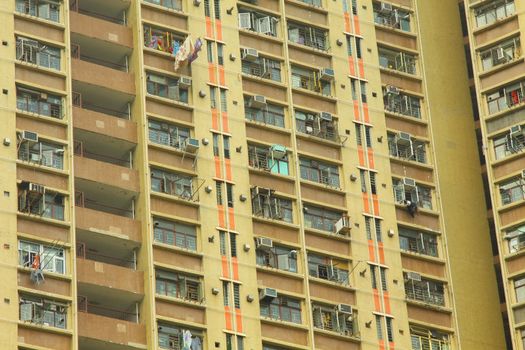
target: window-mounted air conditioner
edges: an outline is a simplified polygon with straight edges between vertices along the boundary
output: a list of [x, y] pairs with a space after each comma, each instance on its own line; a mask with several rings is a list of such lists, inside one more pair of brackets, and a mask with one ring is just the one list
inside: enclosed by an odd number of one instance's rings
[[282, 145], [275, 144], [270, 147], [270, 152], [271, 154], [274, 159], [284, 159], [287, 153], [286, 147]]
[[254, 196], [256, 195], [267, 196], [271, 195], [271, 189], [257, 186], [256, 186], [252, 188], [252, 192]]
[[321, 112], [320, 115], [320, 119], [322, 120], [331, 122], [333, 119], [333, 117], [331, 113], [327, 112]]
[[314, 132], [314, 128], [311, 126], [306, 126], [305, 129], [306, 133], [309, 134], [313, 134]]
[[241, 58], [244, 60], [249, 61], [251, 62], [256, 61], [259, 56], [258, 52], [256, 49], [250, 48], [243, 48], [242, 51]]
[[398, 87], [391, 85], [387, 85], [386, 88], [386, 93], [388, 94], [395, 95], [399, 95], [399, 91]]
[[268, 250], [272, 248], [273, 248], [273, 243], [272, 239], [263, 237], [257, 237], [256, 240], [256, 247], [257, 249]]
[[517, 126], [512, 126], [509, 131], [511, 137], [515, 137], [520, 136], [525, 134], [525, 132], [524, 128], [521, 127], [521, 125], [515, 125]]
[[337, 311], [340, 313], [348, 314], [352, 314], [352, 307], [351, 305], [343, 304], [338, 304], [337, 307]]
[[266, 106], [266, 97], [261, 95], [255, 95], [250, 98], [249, 106], [253, 108], [258, 108], [258, 109], [267, 107]]
[[33, 183], [29, 183], [28, 187], [28, 191], [37, 193], [44, 194], [45, 190], [45, 186], [40, 184]]
[[407, 274], [406, 275], [408, 280], [419, 281], [421, 281], [421, 275], [419, 273], [413, 272], [407, 272]]
[[263, 288], [265, 289], [261, 289], [259, 293], [259, 299], [261, 300], [268, 299], [272, 299], [277, 297], [278, 295], [277, 291], [275, 289], [271, 288]]
[[381, 2], [380, 7], [380, 12], [383, 13], [388, 13], [392, 12], [393, 9], [392, 4], [389, 3]]
[[188, 77], [181, 77], [178, 82], [178, 86], [181, 88], [190, 88], [192, 84], [192, 78]]
[[335, 230], [336, 234], [340, 234], [345, 235], [349, 233], [351, 228], [350, 222], [350, 218], [348, 216], [344, 215], [335, 223]]
[[414, 188], [416, 187], [416, 183], [414, 179], [405, 177], [404, 179], [403, 177], [403, 185], [406, 187], [410, 187]]
[[38, 134], [39, 133], [28, 131], [23, 131], [21, 135], [22, 139], [23, 140], [37, 143], [39, 139]]
[[411, 135], [408, 133], [403, 132], [399, 132], [397, 135], [396, 140], [398, 144], [403, 145], [410, 145], [411, 143]]
[[322, 68], [320, 71], [320, 78], [321, 80], [330, 81], [334, 79], [335, 77], [335, 73], [333, 69], [331, 68]]
[[197, 139], [189, 138], [184, 141], [183, 147], [182, 147], [185, 152], [192, 153], [196, 153], [199, 148], [199, 140]]

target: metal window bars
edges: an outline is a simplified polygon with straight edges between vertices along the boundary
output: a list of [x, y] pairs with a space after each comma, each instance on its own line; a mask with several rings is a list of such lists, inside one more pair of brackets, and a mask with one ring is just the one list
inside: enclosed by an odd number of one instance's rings
[[279, 82], [281, 81], [281, 69], [280, 62], [272, 59], [259, 57], [255, 60], [251, 61], [244, 59], [242, 61], [242, 73], [246, 74]]
[[318, 28], [304, 25], [296, 23], [288, 23], [288, 40], [294, 43], [307, 46], [316, 49], [324, 51], [329, 51], [328, 38], [328, 31], [323, 29]]
[[400, 246], [402, 250], [416, 253], [426, 255], [437, 257], [438, 256], [437, 249], [437, 241], [434, 236], [422, 233], [406, 233], [400, 230], [399, 235], [400, 242]]
[[245, 109], [244, 107], [245, 115], [246, 119], [253, 121], [275, 126], [284, 127], [284, 112], [278, 112], [273, 108], [267, 105], [266, 108], [260, 109], [250, 107], [245, 104]]
[[18, 146], [18, 159], [29, 162], [59, 169], [63, 169], [63, 147], [56, 146], [43, 142], [33, 142], [25, 140], [20, 140]]
[[525, 199], [525, 178], [517, 177], [499, 185], [499, 189], [501, 198], [502, 205], [507, 205], [515, 202], [520, 201]]
[[399, 52], [379, 47], [379, 59], [380, 67], [394, 70], [414, 75], [416, 74], [416, 59], [415, 55], [403, 52]]
[[154, 227], [154, 237], [155, 241], [182, 248], [194, 251], [196, 251], [196, 235], [183, 232], [179, 231], [175, 228], [176, 229], [170, 229], [158, 227]]
[[389, 154], [394, 157], [400, 158], [405, 160], [414, 161], [425, 164], [427, 161], [426, 151], [426, 147], [424, 142], [412, 140], [409, 144], [402, 144], [398, 143], [395, 136], [389, 137], [388, 142]]
[[19, 303], [20, 321], [49, 326], [63, 329], [67, 328], [67, 306], [66, 304], [36, 297], [21, 295]]
[[443, 283], [423, 279], [420, 281], [408, 278], [405, 273], [405, 282], [404, 286], [407, 299], [411, 300], [420, 301], [425, 303], [434, 305], [439, 306], [445, 306], [445, 302], [444, 287]]
[[357, 316], [355, 313], [349, 314], [337, 311], [337, 307], [323, 306], [313, 304], [312, 308], [314, 328], [326, 330], [350, 337], [359, 337], [357, 325]]
[[58, 119], [63, 119], [62, 101], [61, 97], [49, 94], [44, 92], [26, 89], [26, 88], [17, 87], [17, 109], [21, 111], [27, 112]]
[[131, 309], [136, 309], [138, 304], [134, 303], [127, 310], [112, 308], [106, 306], [102, 306], [97, 303], [89, 302], [87, 297], [79, 295], [77, 298], [78, 311], [110, 318], [117, 319], [134, 323], [139, 323], [139, 314], [134, 311], [128, 311]]
[[396, 94], [388, 92], [384, 92], [384, 107], [387, 112], [395, 113], [416, 118], [421, 119], [421, 112], [420, 99], [416, 97], [411, 96], [402, 94]]
[[60, 70], [60, 65], [61, 61], [60, 54], [60, 50], [46, 46], [35, 40], [22, 37], [17, 37], [16, 42], [16, 59], [22, 61], [29, 63], [35, 64], [41, 67], [49, 68], [57, 70]]
[[16, 11], [20, 13], [38, 17], [44, 19], [55, 22], [60, 22], [60, 9], [61, 5], [59, 1], [51, 0], [16, 0]]
[[329, 121], [327, 120], [323, 120], [319, 114], [308, 113], [304, 115], [304, 118], [296, 113], [296, 123], [297, 131], [319, 138], [327, 140], [336, 142], [340, 142], [340, 137], [338, 132], [338, 128], [337, 121], [333, 119]]

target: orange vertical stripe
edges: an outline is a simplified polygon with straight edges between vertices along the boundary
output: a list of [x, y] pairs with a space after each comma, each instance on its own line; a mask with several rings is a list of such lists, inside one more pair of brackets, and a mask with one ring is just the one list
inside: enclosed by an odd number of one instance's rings
[[226, 178], [228, 181], [232, 181], [231, 161], [230, 159], [229, 159], [225, 159], [225, 166]]
[[236, 331], [242, 333], [243, 331], [243, 327], [241, 310], [236, 308], [235, 310], [236, 322]]
[[209, 82], [216, 84], [215, 66], [213, 63], [209, 63], [208, 66]]
[[377, 289], [373, 289], [374, 303], [375, 311], [380, 311], [380, 301], [379, 294]]
[[363, 110], [364, 120], [366, 123], [370, 123], [369, 109], [367, 103], [363, 103]]
[[229, 278], [229, 274], [228, 263], [226, 256], [221, 256], [222, 270], [222, 277]]
[[214, 38], [212, 27], [211, 19], [210, 17], [206, 17], [206, 36], [210, 38]]
[[226, 227], [225, 220], [225, 213], [224, 206], [220, 205], [217, 206], [218, 210], [218, 222], [220, 227]]
[[383, 293], [384, 299], [385, 309], [385, 313], [390, 314], [391, 314], [391, 309], [389, 297], [389, 293], [388, 291], [384, 291]]
[[225, 75], [224, 66], [220, 65], [218, 66], [219, 72], [219, 85], [224, 86], [226, 86], [225, 79]]
[[361, 166], [365, 166], [364, 157], [364, 152], [362, 146], [358, 146], [358, 151], [359, 165]]
[[219, 130], [218, 113], [217, 109], [213, 109], [211, 110], [212, 118], [212, 129], [217, 130]]
[[354, 18], [354, 22], [355, 34], [360, 35], [360, 26], [358, 16], [354, 15], [353, 18]]
[[225, 132], [229, 132], [229, 126], [228, 117], [228, 113], [226, 112], [222, 112], [222, 121], [223, 131]]
[[365, 74], [364, 73], [364, 64], [362, 59], [358, 59], [359, 75], [362, 78], [364, 78]]
[[217, 40], [222, 41], [222, 24], [220, 20], [216, 19], [216, 26], [217, 36]]
[[358, 121], [360, 120], [359, 107], [359, 103], [356, 99], [354, 102], [353, 100], [354, 120]]
[[355, 76], [355, 65], [354, 58], [351, 56], [349, 56], [348, 59], [350, 74], [351, 76]]
[[385, 344], [384, 340], [379, 340], [379, 349], [381, 350], [385, 350]]
[[232, 314], [229, 307], [227, 306], [224, 307], [226, 325], [226, 329], [231, 330], [233, 330]]
[[365, 213], [369, 213], [370, 215], [370, 209], [369, 198], [367, 193], [362, 193], [363, 205], [363, 209]]
[[238, 261], [236, 257], [232, 257], [231, 261], [232, 265], [233, 273], [233, 279], [238, 281], [239, 279], [238, 265]]
[[369, 256], [369, 260], [373, 262], [375, 261], [374, 247], [373, 242], [372, 240], [368, 240], [368, 246]]
[[228, 212], [229, 224], [230, 229], [235, 230], [235, 219], [234, 212], [233, 208], [228, 208]]
[[382, 242], [378, 242], [378, 248], [379, 260], [381, 264], [385, 264], [385, 260], [384, 245]]
[[219, 157], [215, 156], [214, 155], [215, 171], [215, 176], [219, 178], [222, 178], [221, 173], [220, 161]]
[[374, 153], [372, 148], [368, 148], [367, 151], [369, 166], [370, 169], [375, 169], [374, 157]]
[[380, 216], [379, 203], [377, 195], [372, 194], [372, 199], [374, 211], [374, 214]]
[[345, 32], [349, 33], [351, 32], [350, 17], [350, 16], [348, 12], [344, 12]]

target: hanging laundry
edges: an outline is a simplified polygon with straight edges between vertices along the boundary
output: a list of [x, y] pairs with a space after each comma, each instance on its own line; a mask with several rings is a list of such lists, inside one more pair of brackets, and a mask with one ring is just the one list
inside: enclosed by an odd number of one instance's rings
[[173, 50], [172, 55], [175, 56], [178, 52], [180, 48], [180, 45], [179, 41], [175, 40], [174, 39], [172, 44]]
[[199, 37], [196, 41], [194, 46], [194, 50], [191, 56], [188, 60], [189, 65], [190, 64], [195, 60], [198, 58], [198, 53], [201, 49], [203, 44], [201, 39]]
[[157, 49], [158, 45], [158, 39], [156, 35], [153, 35], [150, 40], [148, 47], [150, 48]]
[[202, 350], [202, 342], [200, 338], [200, 337], [195, 336], [192, 341], [191, 346], [191, 350]]
[[193, 52], [193, 45], [190, 34], [184, 41], [184, 42], [175, 56], [174, 70], [176, 71], [180, 68], [181, 64], [187, 60]]
[[182, 350], [191, 350], [192, 339], [192, 335], [190, 331], [188, 330], [183, 330], [183, 334], [182, 332], [183, 338], [183, 345]]

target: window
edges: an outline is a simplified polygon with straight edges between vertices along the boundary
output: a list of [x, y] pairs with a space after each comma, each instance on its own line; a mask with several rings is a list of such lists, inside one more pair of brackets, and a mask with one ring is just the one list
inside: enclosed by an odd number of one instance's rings
[[515, 202], [520, 201], [525, 199], [525, 180], [521, 176], [515, 177], [510, 179], [503, 182], [498, 185], [501, 198], [502, 205], [507, 205]]
[[194, 190], [193, 179], [191, 176], [171, 172], [152, 167], [151, 172], [151, 190], [155, 192], [164, 193], [182, 198], [188, 200], [198, 200], [194, 197], [195, 193], [192, 191]]
[[295, 118], [297, 131], [314, 137], [332, 141], [339, 141], [339, 135], [337, 125], [337, 120], [329, 113], [326, 112], [316, 113], [295, 109]]
[[[160, 349], [180, 350], [184, 350], [189, 348], [202, 349], [204, 340], [202, 331], [196, 329], [186, 328], [165, 323], [158, 322], [157, 326], [158, 332], [158, 345]], [[186, 345], [190, 343], [190, 348]]]
[[275, 196], [272, 190], [266, 188], [252, 187], [251, 191], [252, 203], [252, 214], [260, 217], [288, 222], [293, 222], [292, 202], [290, 200]]
[[375, 315], [376, 327], [377, 336], [378, 340], [382, 340], [383, 338], [382, 321], [382, 317], [378, 315]]
[[382, 290], [384, 291], [388, 291], [387, 281], [386, 274], [386, 268], [383, 267], [379, 267], [380, 277]]
[[221, 111], [223, 112], [227, 112], [228, 108], [227, 97], [227, 90], [225, 89], [219, 89], [220, 91], [220, 95]]
[[498, 160], [525, 150], [525, 125], [518, 125], [511, 128], [511, 130], [502, 135], [496, 136], [492, 141], [494, 149], [495, 159]]
[[[206, 41], [207, 55], [207, 59], [209, 63], [213, 63], [214, 61], [213, 47], [215, 42], [213, 41], [208, 40]], [[212, 87], [209, 88], [212, 89]]]
[[304, 89], [318, 93], [326, 96], [330, 96], [332, 91], [332, 85], [331, 80], [320, 79], [322, 78], [318, 70], [316, 70], [309, 68], [300, 67], [292, 65], [291, 68], [291, 82], [292, 88], [297, 88]]
[[308, 253], [308, 270], [310, 276], [322, 279], [339, 283], [348, 286], [349, 284], [349, 280], [348, 263], [340, 261], [331, 257], [318, 255], [312, 253]]
[[481, 52], [480, 57], [483, 70], [488, 70], [493, 67], [497, 66], [513, 61], [521, 56], [521, 48], [519, 36], [500, 43], [488, 49]]
[[[382, 237], [381, 220], [379, 219], [374, 219], [375, 223], [376, 238], [377, 242], [382, 242]], [[372, 173], [371, 174], [372, 176]]]
[[382, 2], [373, 2], [374, 18], [374, 22], [377, 24], [386, 26], [390, 27], [394, 29], [398, 29], [406, 32], [410, 32], [411, 30], [410, 24], [411, 16], [409, 12], [405, 10], [399, 8], [395, 8], [386, 11], [381, 8]]
[[357, 80], [352, 78], [350, 80], [351, 84], [351, 88], [352, 98], [353, 101], [357, 101], [358, 99], [357, 94], [358, 96], [357, 87]]
[[341, 334], [347, 336], [355, 336], [357, 333], [357, 316], [352, 312], [344, 312], [339, 310], [338, 306], [313, 303], [312, 308], [314, 328], [317, 328]]
[[242, 73], [274, 81], [281, 82], [281, 62], [273, 59], [260, 56], [254, 58], [249, 56], [244, 57], [243, 50], [241, 48], [242, 66]]
[[256, 262], [258, 266], [262, 266], [276, 268], [280, 270], [288, 271], [293, 272], [297, 272], [297, 253], [296, 251], [286, 247], [273, 244], [272, 248], [265, 248], [257, 247], [256, 254]]
[[[224, 44], [218, 43], [217, 44], [217, 48], [218, 64], [222, 66], [223, 64], [224, 66]], [[217, 1], [219, 0], [215, 0]]]
[[226, 236], [226, 232], [223, 231], [219, 231], [220, 246], [220, 250], [221, 256], [226, 256], [227, 254], [227, 247]]
[[294, 43], [325, 51], [329, 50], [328, 41], [328, 32], [327, 30], [294, 22], [288, 21], [288, 40]]
[[370, 126], [364, 126], [365, 132], [365, 136], [366, 146], [369, 148], [373, 147], [372, 146], [371, 128]]
[[170, 221], [158, 218], [153, 218], [154, 226], [153, 230], [154, 236], [154, 240], [157, 242], [166, 244], [193, 251], [197, 250], [196, 226], [188, 225], [173, 221]]
[[210, 0], [204, 0], [204, 8], [205, 16], [207, 17], [211, 17]]
[[176, 125], [151, 119], [148, 120], [149, 132], [149, 140], [154, 143], [171, 147], [180, 150], [184, 146], [185, 142], [190, 136], [190, 130], [189, 128]]
[[444, 286], [443, 282], [430, 280], [422, 277], [418, 274], [412, 272], [408, 273], [404, 272], [405, 290], [407, 299], [411, 300], [420, 301], [429, 304], [440, 306], [445, 306]]
[[220, 156], [219, 139], [219, 135], [215, 133], [213, 133], [213, 153], [215, 157], [219, 157]]
[[182, 299], [190, 301], [200, 302], [202, 299], [201, 283], [198, 277], [188, 275], [176, 272], [172, 272], [165, 270], [157, 270], [155, 271], [156, 283], [156, 294]]
[[273, 36], [277, 36], [277, 28], [276, 24], [279, 20], [276, 18], [266, 14], [262, 12], [258, 12], [248, 9], [240, 7], [238, 10], [238, 22], [239, 28], [256, 32], [262, 34]]
[[311, 5], [317, 7], [322, 7], [321, 0], [298, 0], [306, 4]]
[[360, 59], [362, 58], [361, 41], [363, 39], [355, 37], [354, 40], [355, 38], [356, 54], [357, 58]]
[[520, 251], [525, 248], [525, 224], [518, 227], [511, 229], [507, 231], [505, 237], [508, 241], [509, 252], [511, 253], [515, 253]]
[[234, 206], [233, 187], [233, 185], [229, 183], [226, 183], [226, 189], [227, 199], [227, 203], [229, 208], [233, 208]]
[[301, 179], [307, 180], [331, 186], [331, 187], [340, 188], [339, 175], [339, 168], [338, 166], [307, 158], [301, 157], [299, 159], [300, 165], [300, 169]]
[[285, 125], [284, 120], [284, 108], [275, 104], [267, 103], [265, 107], [261, 108], [256, 107], [252, 106], [253, 97], [249, 96], [244, 96], [244, 106], [245, 118], [248, 120], [262, 123], [279, 127], [284, 128]]
[[437, 350], [450, 350], [450, 345], [449, 338], [448, 334], [443, 333], [439, 331], [433, 329], [429, 329], [411, 325], [410, 330], [411, 342], [412, 350], [424, 350], [428, 349]]
[[147, 72], [146, 74], [147, 86], [147, 92], [148, 94], [160, 97], [167, 98], [171, 100], [186, 103], [188, 103], [188, 89], [179, 86], [179, 82], [180, 78], [173, 78], [159, 75]]
[[525, 301], [525, 277], [521, 277], [521, 278], [514, 279], [514, 286], [516, 298], [516, 302], [520, 303], [524, 301]]
[[397, 157], [406, 160], [410, 161], [414, 161], [425, 164], [427, 163], [426, 146], [426, 142], [417, 140], [407, 133], [400, 132], [396, 134], [392, 133], [388, 133], [387, 135], [389, 151], [390, 156]]
[[343, 213], [327, 209], [310, 205], [306, 205], [304, 212], [304, 223], [306, 228], [311, 228], [331, 232], [335, 233], [335, 223], [343, 217]]
[[377, 289], [378, 284], [377, 283], [377, 266], [373, 265], [370, 265], [371, 280], [371, 284], [373, 289]]
[[393, 179], [394, 196], [397, 203], [407, 204], [408, 202], [417, 204], [417, 208], [418, 207], [430, 210], [434, 209], [433, 208], [432, 197], [432, 189], [423, 185], [415, 183], [412, 179], [405, 178], [403, 179]]
[[223, 136], [223, 140], [224, 158], [226, 159], [230, 159], [230, 137], [228, 136]]
[[359, 170], [360, 174], [361, 192], [363, 193], [367, 193], [367, 171], [361, 169]]
[[348, 56], [352, 56], [353, 52], [352, 44], [353, 38], [352, 36], [348, 35], [346, 35], [347, 51]]
[[175, 32], [171, 32], [164, 29], [154, 27], [147, 25], [143, 25], [144, 35], [144, 45], [145, 47], [174, 55], [178, 52], [183, 43], [185, 39], [184, 35]]
[[436, 235], [431, 234], [423, 232], [419, 232], [414, 230], [402, 227], [398, 227], [399, 234], [400, 248], [404, 251], [410, 252], [437, 257], [438, 257], [437, 243], [437, 239]]
[[67, 329], [67, 304], [53, 300], [46, 299], [31, 295], [21, 294], [19, 298], [19, 316], [20, 321], [43, 325], [63, 329]]
[[230, 253], [231, 257], [237, 257], [237, 236], [235, 233], [231, 233], [229, 234], [230, 242]]
[[367, 82], [360, 81], [361, 96], [361, 100], [363, 103], [367, 103], [366, 83]]
[[63, 102], [62, 97], [38, 90], [34, 90], [23, 87], [17, 85], [16, 91], [17, 93], [17, 109], [21, 111], [38, 114], [44, 116], [59, 119], [63, 119], [63, 108], [62, 104]]
[[522, 104], [524, 100], [524, 96], [525, 82], [515, 82], [486, 95], [488, 111], [492, 114], [504, 111], [516, 106]]
[[230, 301], [230, 282], [223, 281], [223, 302], [224, 306], [229, 306], [231, 302]]
[[47, 20], [55, 22], [60, 22], [60, 12], [61, 2], [57, 0], [36, 0], [32, 1], [22, 0], [16, 0], [16, 11], [20, 13], [29, 15], [41, 18]]
[[18, 137], [18, 159], [32, 163], [46, 166], [58, 169], [63, 169], [63, 158], [64, 150], [63, 146], [43, 141], [41, 139], [37, 142], [22, 139], [22, 136], [19, 132]]
[[223, 182], [219, 181], [215, 181], [216, 187], [216, 199], [217, 205], [218, 205], [222, 206], [224, 202], [223, 201]]
[[20, 240], [18, 244], [19, 262], [19, 266], [26, 267], [38, 268], [44, 271], [61, 274], [65, 274], [65, 249], [53, 245], [53, 246], [41, 244], [33, 242]]
[[288, 156], [287, 154], [280, 158], [275, 157], [272, 151], [272, 147], [252, 145], [248, 144], [248, 150], [249, 166], [258, 169], [268, 171], [272, 173], [284, 175], [289, 175], [289, 171]]
[[387, 337], [389, 342], [394, 342], [393, 329], [393, 319], [389, 317], [386, 317], [386, 321]]
[[214, 0], [214, 10], [215, 18], [219, 20], [221, 19], [220, 6], [220, 0]]
[[260, 301], [260, 315], [263, 317], [300, 324], [302, 323], [301, 316], [301, 302], [297, 299], [280, 295], [275, 298], [265, 298]]
[[64, 195], [58, 193], [47, 189], [42, 185], [27, 182], [23, 182], [18, 185], [18, 209], [20, 212], [38, 215], [42, 217], [64, 221]]
[[475, 9], [476, 24], [478, 28], [489, 25], [497, 21], [513, 15], [515, 14], [515, 5], [513, 0], [502, 0], [496, 1], [489, 2], [486, 6], [482, 6]]
[[362, 134], [361, 130], [362, 128], [360, 124], [355, 124], [355, 128], [356, 142], [358, 146], [362, 146]]
[[182, 11], [182, 1], [180, 0], [144, 0], [147, 2], [165, 7], [169, 9], [180, 11]]
[[236, 283], [233, 283], [233, 286], [234, 306], [236, 309], [240, 309], [241, 308], [240, 303], [240, 285]]
[[384, 99], [384, 105], [386, 111], [420, 119], [421, 119], [421, 105], [420, 98], [402, 93], [393, 86], [392, 89], [383, 91]]
[[213, 109], [217, 109], [217, 88], [215, 87], [210, 86], [210, 108]]
[[35, 64], [42, 67], [53, 69], [60, 71], [61, 63], [61, 49], [46, 45], [36, 40], [23, 37], [17, 36], [16, 41], [16, 59], [25, 62]]
[[401, 51], [397, 51], [389, 49], [382, 47], [378, 47], [379, 60], [379, 64], [381, 68], [383, 68], [397, 71], [414, 75], [416, 72], [416, 59], [415, 55], [407, 53]]
[[372, 240], [372, 230], [371, 226], [372, 218], [365, 216], [365, 227], [367, 238], [368, 240]]

